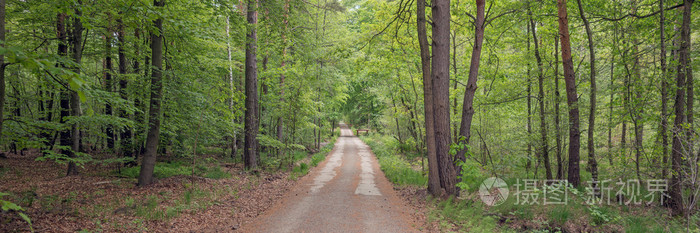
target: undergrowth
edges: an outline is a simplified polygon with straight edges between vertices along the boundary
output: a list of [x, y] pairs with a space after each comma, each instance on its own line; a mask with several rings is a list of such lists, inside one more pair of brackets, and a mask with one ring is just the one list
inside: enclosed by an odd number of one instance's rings
[[414, 170], [409, 162], [404, 159], [402, 155], [394, 153], [398, 151], [398, 145], [393, 138], [386, 136], [382, 136], [378, 134], [371, 134], [368, 136], [361, 136], [360, 138], [370, 147], [377, 158], [381, 169], [390, 181], [398, 185], [413, 185], [423, 187], [427, 186], [427, 177], [422, 175], [421, 171]]

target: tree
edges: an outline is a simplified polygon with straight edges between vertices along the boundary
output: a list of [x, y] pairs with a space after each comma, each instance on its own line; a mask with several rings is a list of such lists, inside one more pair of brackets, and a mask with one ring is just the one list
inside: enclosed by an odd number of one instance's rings
[[[118, 71], [120, 75], [119, 82], [119, 90], [120, 98], [126, 102], [128, 99], [127, 87], [128, 83], [127, 70], [126, 48], [125, 33], [125, 26], [122, 18], [117, 19], [118, 47]], [[123, 157], [133, 157], [133, 148], [131, 140], [131, 127], [127, 127], [121, 131], [120, 136], [121, 143], [120, 150]], [[125, 119], [129, 117], [126, 110], [123, 108], [121, 108], [118, 116]], [[121, 13], [119, 17], [124, 17]]]
[[[483, 41], [485, 25], [485, 0], [476, 0], [476, 8], [477, 10], [476, 19], [474, 23], [475, 33], [474, 42], [471, 59], [467, 84], [463, 102], [462, 115], [462, 120], [460, 126], [460, 136], [463, 137], [463, 143], [469, 143], [471, 136], [471, 127], [473, 116], [475, 112], [473, 106], [473, 101], [477, 88], [477, 83], [481, 53]], [[462, 161], [466, 161], [465, 155], [467, 151], [464, 149], [459, 151], [456, 156], [456, 159]], [[457, 175], [461, 174], [462, 167], [457, 166]]]
[[[4, 107], [6, 95], [5, 72], [7, 64], [5, 62], [5, 56], [0, 54], [0, 144], [2, 141], [2, 136], [4, 116]], [[5, 49], [6, 45], [5, 26], [6, 4], [5, 0], [0, 0], [0, 42], [2, 47]]]
[[596, 82], [596, 70], [595, 66], [596, 60], [595, 53], [595, 49], [593, 41], [593, 33], [591, 29], [590, 24], [584, 13], [584, 12], [581, 0], [577, 0], [579, 12], [581, 18], [584, 24], [588, 41], [590, 68], [590, 107], [588, 131], [587, 141], [589, 162], [588, 163], [589, 169], [590, 169], [593, 181], [598, 181], [598, 173], [597, 162], [595, 152], [595, 146], [594, 142], [596, 106], [596, 93], [597, 89]]
[[684, 153], [689, 150], [686, 148], [688, 143], [684, 141], [686, 129], [683, 127], [687, 122], [685, 107], [686, 107], [685, 85], [693, 85], [685, 82], [688, 74], [690, 63], [690, 34], [691, 12], [693, 0], [684, 0], [682, 23], [680, 30], [680, 42], [678, 50], [679, 59], [676, 74], [676, 92], [674, 106], [675, 116], [673, 134], [673, 141], [671, 153], [671, 167], [672, 173], [670, 183], [670, 190], [669, 194], [671, 199], [669, 203], [673, 211], [674, 215], [678, 215], [687, 214], [683, 202], [682, 190], [683, 176], [682, 170]]
[[578, 98], [576, 89], [570, 39], [568, 24], [568, 16], [566, 6], [566, 0], [557, 0], [559, 31], [560, 36], [562, 53], [562, 58], [567, 96], [567, 102], [569, 110], [569, 156], [568, 181], [571, 184], [575, 187], [580, 186], [579, 159], [580, 142], [579, 119]]
[[539, 152], [543, 158], [544, 162], [545, 169], [546, 175], [546, 179], [550, 180], [552, 179], [552, 175], [548, 150], [548, 144], [546, 122], [545, 110], [544, 103], [544, 75], [542, 58], [541, 58], [539, 50], [539, 43], [537, 35], [537, 28], [531, 12], [529, 6], [528, 8], [529, 21], [534, 44], [534, 52], [537, 64], [538, 70], [538, 98], [540, 109], [540, 129], [541, 139]]
[[429, 172], [428, 191], [432, 194], [437, 196], [441, 193], [440, 175], [436, 151], [433, 107], [433, 95], [431, 71], [431, 61], [429, 43], [427, 38], [427, 34], [425, 12], [425, 0], [417, 0], [417, 27], [418, 39], [420, 48], [421, 66], [423, 80], [424, 96], [424, 102], [426, 137], [427, 153]]
[[[153, 175], [155, 167], [158, 146], [160, 135], [160, 123], [161, 107], [163, 83], [162, 84], [163, 52], [163, 21], [162, 17], [158, 17], [153, 22], [155, 30], [150, 32], [151, 42], [151, 63], [152, 67], [151, 76], [149, 119], [145, 150], [138, 179], [138, 186], [145, 186], [154, 182]], [[162, 9], [165, 4], [165, 0], [154, 0], [154, 7]]]
[[665, 25], [665, 19], [664, 0], [659, 0], [659, 5], [660, 15], [659, 19], [660, 35], [660, 64], [662, 81], [661, 84], [661, 116], [660, 123], [662, 143], [662, 174], [661, 179], [666, 179], [667, 175], [668, 153], [668, 88], [669, 84], [668, 79], [668, 70], [666, 58]]
[[244, 162], [246, 169], [257, 169], [258, 157], [257, 151], [258, 145], [257, 137], [258, 133], [258, 91], [257, 60], [256, 56], [257, 42], [257, 35], [256, 31], [257, 21], [257, 0], [248, 0], [247, 5], [247, 19], [248, 23], [246, 47], [245, 70], [245, 91], [246, 95], [245, 108], [245, 125]]
[[449, 153], [451, 140], [450, 133], [449, 92], [449, 80], [450, 28], [450, 0], [435, 0], [432, 7], [433, 25], [432, 35], [433, 40], [432, 47], [432, 56], [431, 73], [432, 83], [434, 126], [436, 154], [439, 168], [441, 187], [445, 189], [447, 195], [456, 195], [456, 176], [452, 159]]

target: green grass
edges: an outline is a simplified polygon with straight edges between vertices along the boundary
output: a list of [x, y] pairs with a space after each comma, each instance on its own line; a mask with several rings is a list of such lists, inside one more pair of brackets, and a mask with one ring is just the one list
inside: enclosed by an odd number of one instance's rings
[[[154, 172], [154, 176], [160, 179], [179, 175], [183, 175], [187, 176], [192, 175], [192, 165], [188, 163], [178, 161], [176, 162], [160, 162], [155, 165]], [[231, 174], [221, 169], [217, 164], [210, 167], [200, 164], [195, 167], [195, 176], [202, 176], [208, 178], [217, 179], [230, 178]], [[137, 178], [140, 171], [140, 166], [122, 168], [120, 173], [118, 175], [129, 178]]]
[[227, 172], [222, 170], [221, 167], [217, 166], [216, 166], [209, 169], [208, 170], [205, 174], [204, 177], [214, 179], [220, 179], [231, 178], [231, 174]]
[[365, 143], [369, 145], [379, 161], [380, 168], [391, 182], [400, 185], [414, 185], [423, 187], [427, 185], [427, 177], [423, 176], [420, 171], [414, 170], [411, 166], [402, 156], [393, 152], [398, 151], [393, 145], [398, 145], [391, 142], [392, 138], [375, 134], [370, 134], [370, 136], [364, 136], [360, 137]]

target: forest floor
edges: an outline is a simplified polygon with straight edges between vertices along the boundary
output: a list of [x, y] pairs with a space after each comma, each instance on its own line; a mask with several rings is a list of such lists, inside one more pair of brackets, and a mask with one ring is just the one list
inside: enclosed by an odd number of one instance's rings
[[[0, 191], [11, 194], [5, 198], [23, 207], [27, 215], [31, 218], [34, 230], [40, 232], [226, 232], [235, 230], [253, 219], [271, 206], [297, 183], [290, 172], [261, 172], [258, 176], [244, 172], [241, 164], [220, 164], [223, 171], [233, 175], [220, 179], [213, 179], [195, 176], [178, 175], [158, 180], [155, 184], [147, 187], [135, 187], [136, 179], [117, 176], [114, 167], [90, 165], [82, 169], [80, 176], [65, 176], [65, 166], [51, 161], [35, 161], [39, 153], [25, 153], [24, 156], [10, 154], [4, 159], [0, 159]], [[28, 224], [13, 212], [0, 212], [0, 232], [29, 232]]]

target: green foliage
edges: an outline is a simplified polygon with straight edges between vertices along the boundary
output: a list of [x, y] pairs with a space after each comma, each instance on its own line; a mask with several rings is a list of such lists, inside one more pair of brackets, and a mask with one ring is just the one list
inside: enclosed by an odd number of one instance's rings
[[469, 158], [465, 161], [457, 161], [457, 166], [462, 166], [461, 174], [460, 178], [462, 178], [460, 182], [456, 184], [460, 189], [469, 191], [470, 192], [474, 192], [478, 190], [482, 182], [487, 178], [482, 172], [482, 165]]
[[329, 140], [327, 144], [320, 149], [320, 151], [312, 155], [311, 160], [311, 167], [315, 167], [326, 158], [327, 155], [331, 152], [335, 145], [336, 139], [337, 141], [337, 136], [334, 136]]
[[432, 207], [429, 213], [428, 220], [430, 222], [438, 221], [441, 231], [450, 231], [454, 226], [458, 226], [461, 229], [471, 232], [493, 232], [500, 231], [497, 222], [493, 217], [487, 216], [483, 205], [479, 202], [475, 202], [471, 200], [462, 200], [450, 198], [440, 201], [437, 199], [432, 199], [431, 204]]
[[[172, 162], [168, 163], [160, 162], [156, 164], [154, 172], [154, 176], [158, 178], [165, 178], [174, 176], [181, 175], [187, 176], [192, 175], [192, 168], [191, 164], [187, 164], [183, 162]], [[221, 166], [216, 165], [209, 167], [200, 164], [196, 167], [194, 175], [214, 179], [223, 179], [230, 178], [231, 174], [226, 171], [222, 170]], [[135, 167], [122, 168], [119, 174], [121, 176], [131, 178], [137, 178], [140, 170], [140, 165]]]
[[217, 166], [215, 166], [208, 170], [207, 170], [205, 175], [204, 176], [204, 177], [214, 179], [222, 179], [231, 178], [231, 174], [221, 169], [221, 167]]
[[302, 176], [308, 173], [309, 169], [309, 168], [308, 164], [304, 163], [300, 163], [299, 165], [294, 167], [292, 171], [296, 176]]
[[397, 148], [388, 148], [387, 144], [395, 139], [377, 134], [373, 134], [369, 137], [361, 137], [362, 140], [371, 147], [372, 151], [376, 155], [379, 162], [380, 168], [391, 182], [400, 185], [415, 185], [423, 187], [427, 185], [427, 177], [423, 176], [420, 171], [417, 171], [412, 168], [411, 164], [397, 154], [395, 154]]
[[568, 207], [558, 207], [550, 209], [549, 218], [552, 221], [560, 226], [563, 226], [569, 219], [572, 215]]
[[601, 225], [612, 222], [616, 222], [620, 220], [622, 218], [616, 212], [612, 211], [612, 209], [608, 207], [592, 205], [588, 207], [588, 209], [594, 225]]
[[[27, 222], [31, 232], [34, 232], [31, 219], [24, 213], [23, 214], [24, 209], [18, 205], [12, 202], [1, 199], [0, 200], [0, 209], [2, 209], [2, 211], [12, 211], [17, 213], [17, 215]], [[1, 192], [0, 193], [0, 198], [3, 198], [10, 195], [9, 193]]]

